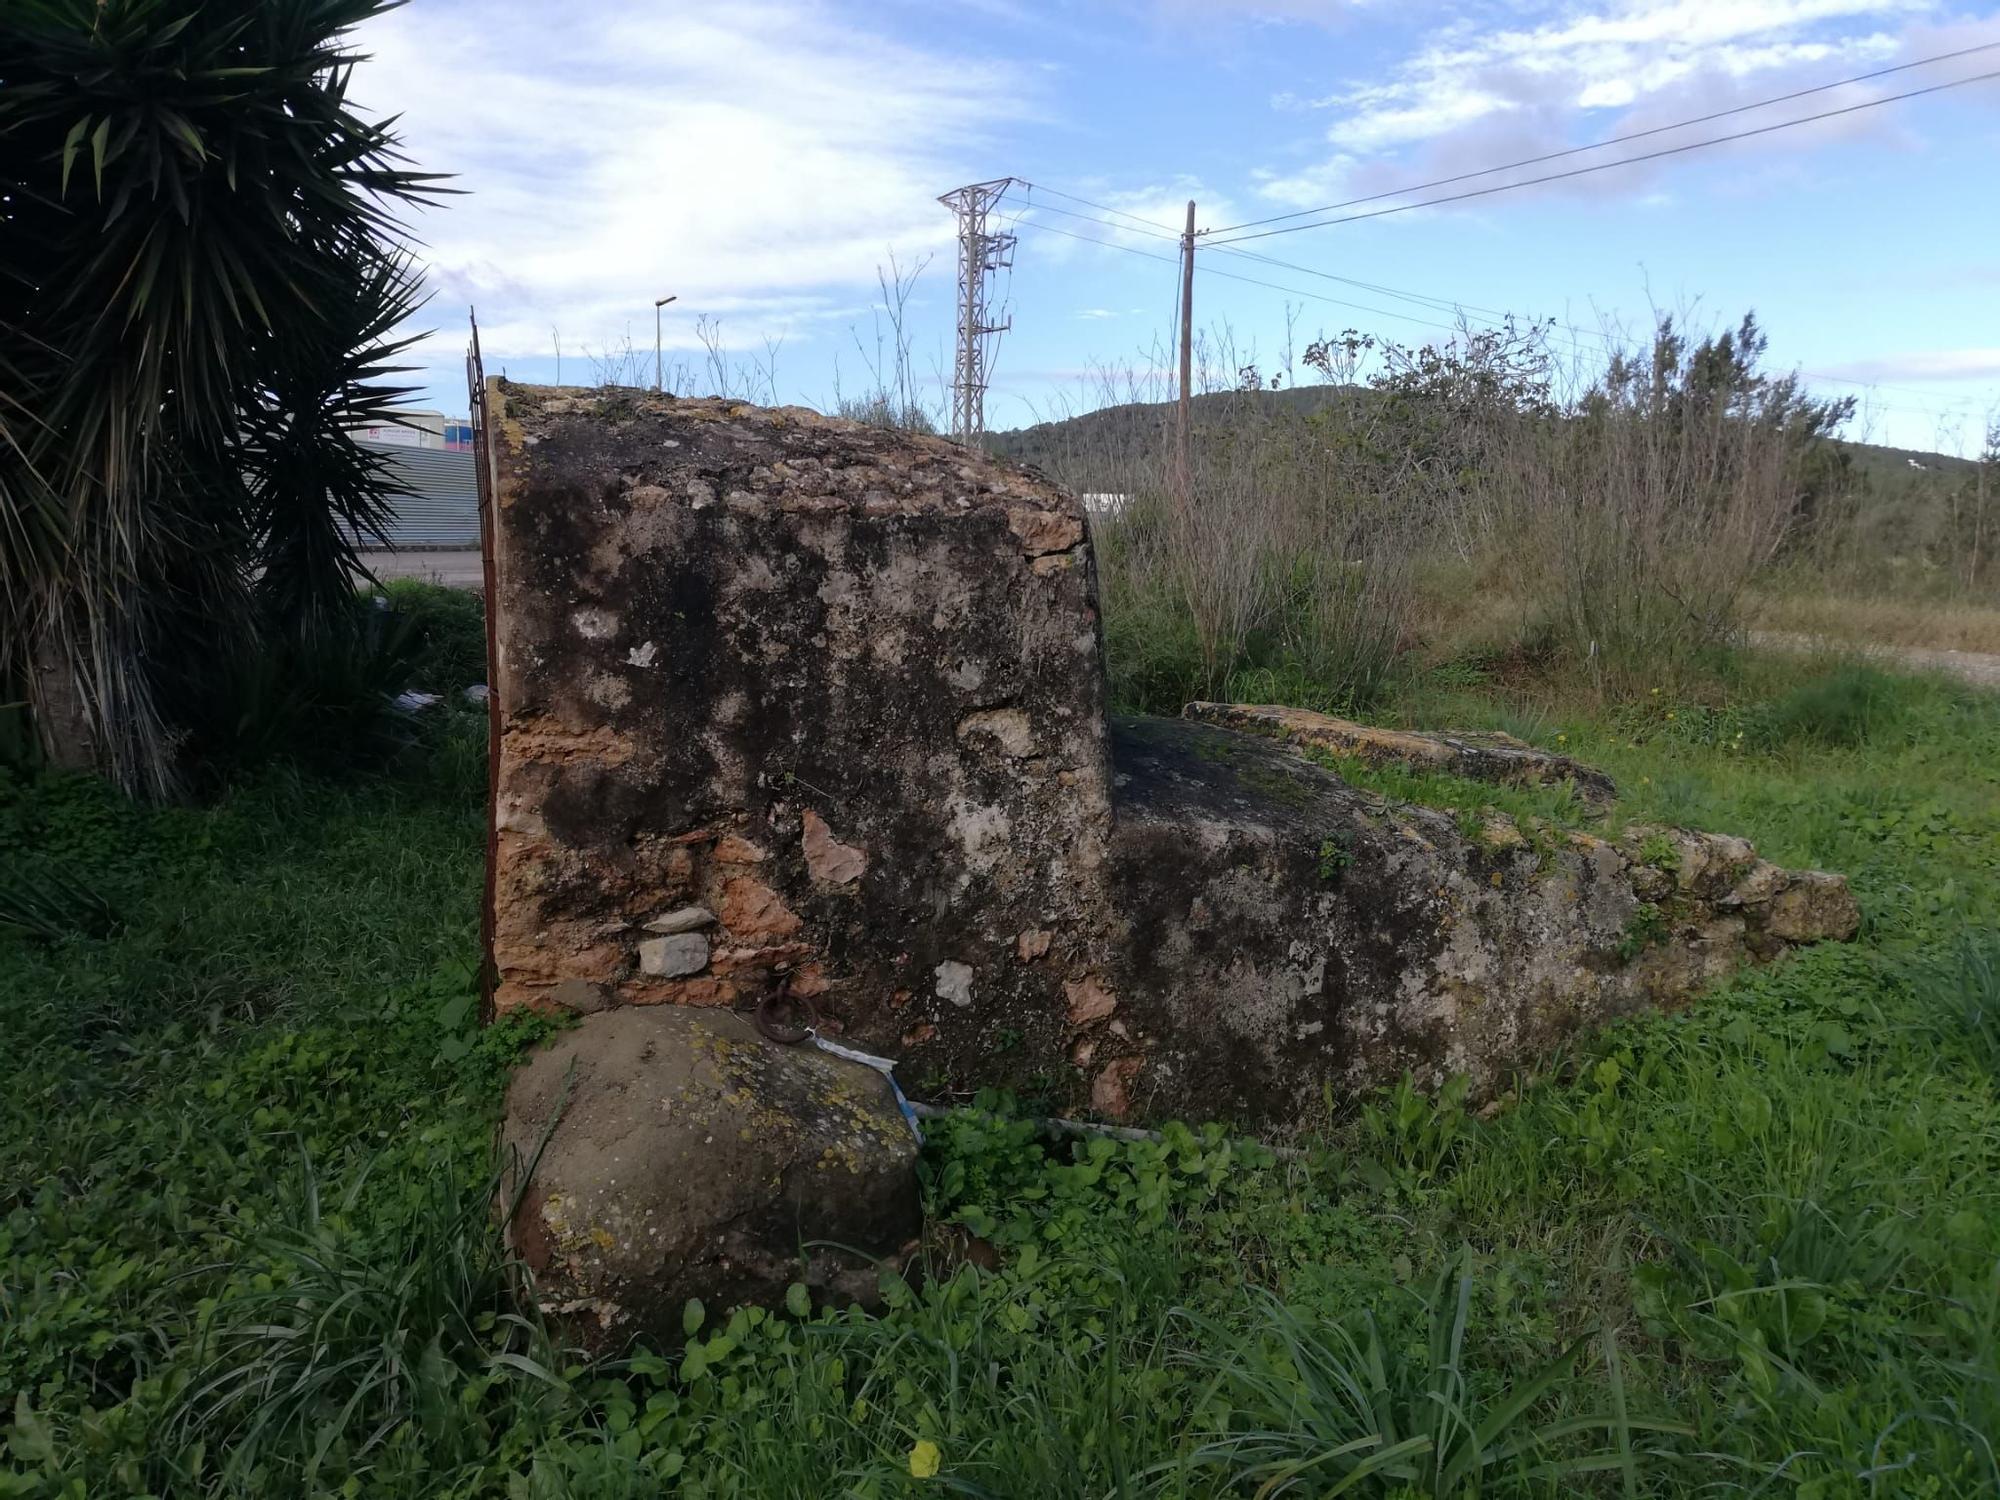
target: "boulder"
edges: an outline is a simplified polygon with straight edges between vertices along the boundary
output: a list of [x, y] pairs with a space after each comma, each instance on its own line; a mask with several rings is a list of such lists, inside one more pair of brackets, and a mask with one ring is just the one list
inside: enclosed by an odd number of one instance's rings
[[[518, 1203], [507, 1226], [511, 1248], [535, 1273], [540, 1301], [579, 1345], [594, 1352], [613, 1352], [634, 1335], [678, 1343], [686, 1300], [697, 1296], [717, 1306], [781, 1303], [790, 1284], [802, 1281], [819, 1301], [868, 1302], [875, 1294], [878, 1258], [895, 1256], [920, 1234], [921, 1215], [914, 1169], [918, 1144], [882, 1074], [811, 1047], [773, 1045], [733, 1012], [660, 1005], [595, 1013], [546, 1042], [515, 1076], [508, 1092], [503, 1136], [511, 1169], [503, 1191]], [[518, 1174], [533, 1168], [523, 1191]]]

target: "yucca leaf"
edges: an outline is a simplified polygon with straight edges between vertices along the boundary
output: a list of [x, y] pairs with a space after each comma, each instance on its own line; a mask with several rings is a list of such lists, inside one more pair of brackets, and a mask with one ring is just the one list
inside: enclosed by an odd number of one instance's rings
[[90, 128], [91, 116], [86, 114], [78, 119], [64, 139], [59, 193], [65, 195], [76, 155], [86, 132]]
[[97, 196], [101, 200], [103, 192], [103, 171], [105, 156], [105, 148], [111, 123], [111, 118], [107, 115], [90, 135]]

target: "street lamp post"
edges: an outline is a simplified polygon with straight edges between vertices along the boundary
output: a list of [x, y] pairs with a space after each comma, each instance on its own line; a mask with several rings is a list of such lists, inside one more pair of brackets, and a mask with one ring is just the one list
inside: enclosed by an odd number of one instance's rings
[[678, 299], [675, 295], [656, 299], [654, 304], [656, 316], [656, 391], [663, 391], [663, 375], [661, 333], [661, 307]]

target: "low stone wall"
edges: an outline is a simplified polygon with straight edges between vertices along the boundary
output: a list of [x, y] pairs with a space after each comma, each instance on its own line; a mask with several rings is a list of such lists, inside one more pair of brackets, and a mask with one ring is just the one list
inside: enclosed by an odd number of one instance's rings
[[[1197, 1117], [1279, 1125], [1318, 1105], [1324, 1087], [1467, 1072], [1480, 1087], [1576, 1027], [1685, 996], [1709, 979], [1794, 941], [1852, 933], [1854, 906], [1838, 878], [1776, 871], [1739, 840], [1674, 832], [1672, 860], [1644, 859], [1641, 833], [1616, 841], [1519, 829], [1497, 818], [1469, 839], [1451, 815], [1384, 802], [1303, 759], [1287, 741], [1376, 754], [1343, 723], [1280, 710], [1204, 707], [1226, 727], [1175, 721], [1107, 723], [1091, 544], [1079, 503], [1041, 478], [942, 441], [742, 403], [538, 388], [490, 382], [500, 725], [494, 953], [498, 1006], [561, 1005], [588, 1012], [660, 1003], [739, 1008], [810, 999], [828, 1033], [895, 1060], [906, 1090], [933, 1099], [992, 1084], [1115, 1118]], [[1611, 790], [1598, 774], [1494, 737], [1446, 737], [1454, 773], [1566, 778], [1600, 802]]]

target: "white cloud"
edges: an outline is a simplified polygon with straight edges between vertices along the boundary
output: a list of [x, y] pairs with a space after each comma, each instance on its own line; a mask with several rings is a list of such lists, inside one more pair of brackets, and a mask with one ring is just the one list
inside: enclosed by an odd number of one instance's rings
[[[357, 100], [382, 113], [400, 113], [408, 150], [425, 169], [455, 172], [464, 194], [417, 218], [436, 296], [428, 320], [451, 329], [476, 302], [488, 353], [521, 357], [549, 350], [552, 324], [570, 349], [631, 333], [644, 343], [653, 297], [677, 293], [669, 342], [690, 347], [695, 314], [727, 315], [727, 332], [739, 342], [862, 312], [876, 299], [875, 271], [893, 249], [904, 261], [949, 248], [953, 220], [934, 198], [976, 169], [986, 133], [1032, 109], [1032, 87], [996, 64], [921, 51], [843, 21], [810, 0], [732, 0], [728, 5], [578, 0], [556, 14], [534, 0], [447, 6], [436, 2], [392, 11], [360, 32], [357, 44], [375, 57], [356, 71]], [[460, 344], [457, 333], [439, 334], [433, 359]]]
[[1992, 380], [2000, 379], [2000, 347], [1976, 347], [1960, 349], [1920, 351], [1874, 357], [1831, 367], [1824, 374], [1841, 379], [1864, 382]]
[[[1447, 175], [1702, 115], [1966, 42], [1941, 30], [1914, 41], [1910, 28], [1937, 9], [1939, 0], [1603, 0], [1594, 12], [1569, 11], [1538, 25], [1520, 25], [1518, 5], [1489, 6], [1439, 31], [1379, 80], [1331, 92], [1308, 106], [1332, 114], [1323, 136], [1336, 154], [1305, 170], [1267, 173], [1258, 187], [1262, 197], [1287, 205], [1383, 189], [1411, 178]], [[1764, 149], [1790, 150], [1816, 141], [1898, 128], [1886, 111], [1763, 138]], [[1648, 191], [1659, 171], [1645, 166], [1586, 181], [1593, 194]], [[1802, 100], [1799, 111], [1855, 103], [1875, 95], [1863, 87]], [[1717, 131], [1785, 116], [1780, 112], [1715, 125]], [[1685, 139], [1677, 135], [1650, 142], [1653, 147]]]

